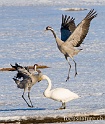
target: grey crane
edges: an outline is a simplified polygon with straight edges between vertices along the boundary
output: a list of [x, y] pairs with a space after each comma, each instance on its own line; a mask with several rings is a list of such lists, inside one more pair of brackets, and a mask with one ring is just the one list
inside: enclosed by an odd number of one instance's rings
[[64, 54], [66, 60], [68, 61], [69, 67], [68, 75], [66, 81], [69, 80], [70, 76], [70, 73], [71, 65], [68, 57], [70, 57], [73, 61], [75, 65], [75, 77], [77, 74], [77, 69], [75, 59], [74, 61], [73, 56], [77, 55], [82, 49], [79, 48], [79, 47], [85, 38], [89, 30], [89, 28], [91, 20], [97, 16], [97, 12], [92, 9], [91, 9], [84, 19], [76, 26], [75, 27], [74, 18], [69, 19], [71, 18], [66, 16], [62, 16], [61, 32], [61, 39], [57, 37], [57, 36], [54, 31], [52, 27], [48, 26], [47, 25], [46, 30], [50, 30], [53, 34], [57, 44], [57, 46], [60, 51], [60, 52]]
[[[23, 67], [19, 65], [16, 63], [15, 62], [15, 66], [11, 65], [12, 67], [16, 69], [18, 73], [17, 72], [17, 77], [16, 75], [13, 79], [17, 85], [18, 88], [23, 89], [24, 89], [22, 96], [22, 97], [29, 107], [33, 107], [32, 101], [31, 101], [30, 97], [30, 93], [31, 87], [35, 84], [40, 81], [41, 71], [40, 70], [36, 70], [36, 67], [39, 65], [35, 64], [34, 67], [34, 71], [35, 69], [34, 73], [30, 72], [27, 67]], [[27, 89], [28, 91], [28, 97], [31, 104], [31, 105], [27, 102], [24, 96], [24, 94]]]

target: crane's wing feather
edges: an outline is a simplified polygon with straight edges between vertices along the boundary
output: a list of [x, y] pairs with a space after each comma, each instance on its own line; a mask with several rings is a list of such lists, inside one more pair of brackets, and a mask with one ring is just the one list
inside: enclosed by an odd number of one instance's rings
[[19, 78], [23, 77], [25, 79], [26, 78], [30, 78], [31, 73], [30, 73], [28, 68], [26, 67], [20, 66], [19, 64], [15, 63], [15, 66], [11, 65], [12, 67], [16, 69], [18, 73], [17, 74], [17, 78]]
[[74, 20], [76, 20], [72, 17], [71, 19], [69, 15], [68, 18], [66, 14], [65, 16], [63, 15], [62, 14], [62, 18], [61, 29], [61, 39], [62, 41], [66, 41], [68, 39], [71, 34], [75, 29], [76, 28]]
[[91, 11], [90, 9], [90, 11], [83, 20], [79, 23], [77, 27], [68, 39], [66, 40], [65, 45], [71, 45], [75, 47], [81, 46], [79, 45], [82, 43], [88, 32], [91, 20], [97, 16], [96, 10], [95, 12], [93, 8]]
[[20, 74], [20, 77], [27, 78], [29, 78], [31, 74], [27, 69], [23, 67], [24, 68], [18, 68], [18, 78]]
[[30, 78], [28, 77], [30, 76], [25, 73], [17, 71], [19, 72], [17, 73], [16, 78], [20, 79], [23, 78], [23, 79]]

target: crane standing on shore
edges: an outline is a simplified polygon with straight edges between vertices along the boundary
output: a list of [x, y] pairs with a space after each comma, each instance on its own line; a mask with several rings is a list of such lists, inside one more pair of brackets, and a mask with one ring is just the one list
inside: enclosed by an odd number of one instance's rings
[[[31, 102], [30, 95], [30, 91], [33, 85], [40, 81], [41, 71], [36, 69], [36, 67], [39, 65], [35, 64], [34, 67], [34, 72], [36, 73], [32, 73], [27, 69], [29, 68], [23, 67], [21, 66], [16, 63], [15, 62], [15, 66], [10, 65], [18, 71], [17, 76], [13, 78], [13, 79], [17, 85], [18, 88], [23, 89], [24, 89], [22, 96], [22, 97], [29, 107], [33, 107], [32, 100]], [[28, 91], [28, 97], [31, 104], [31, 105], [27, 102], [24, 96], [24, 94], [27, 89]], [[18, 80], [22, 78], [23, 78], [22, 80]]]

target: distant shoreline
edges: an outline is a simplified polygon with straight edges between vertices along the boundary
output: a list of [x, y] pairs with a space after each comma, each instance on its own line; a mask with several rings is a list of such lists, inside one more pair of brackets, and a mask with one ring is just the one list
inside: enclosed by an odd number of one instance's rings
[[85, 8], [62, 8], [59, 10], [68, 11], [83, 11], [88, 9]]
[[71, 113], [69, 114], [70, 113], [61, 115], [63, 114], [59, 115], [55, 114], [57, 115], [52, 115], [40, 116], [42, 115], [38, 116], [22, 116], [6, 117], [0, 117], [0, 123], [5, 123], [3, 124], [8, 123], [14, 123], [14, 124], [19, 122], [20, 123], [24, 124], [33, 123], [50, 123], [65, 122], [71, 122], [82, 121], [86, 121], [101, 120], [105, 120], [105, 114], [100, 114], [102, 115], [98, 114], [90, 113], [91, 114], [87, 113], [89, 114], [85, 113], [77, 113], [73, 114]]

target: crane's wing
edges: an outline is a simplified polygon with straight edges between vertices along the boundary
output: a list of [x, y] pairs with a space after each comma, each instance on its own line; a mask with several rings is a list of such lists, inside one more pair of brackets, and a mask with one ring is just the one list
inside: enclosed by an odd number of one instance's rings
[[14, 67], [11, 63], [10, 65], [17, 70], [19, 69], [17, 68], [23, 68], [23, 67], [16, 63], [15, 63]]
[[66, 14], [65, 17], [62, 13], [62, 17], [61, 30], [60, 28], [61, 32], [61, 39], [62, 41], [66, 41], [69, 37], [71, 34], [75, 29], [76, 28], [74, 20], [76, 20], [72, 17], [71, 19], [69, 15], [68, 18]]
[[68, 39], [66, 40], [65, 45], [71, 45], [75, 47], [81, 46], [79, 45], [82, 43], [88, 32], [91, 20], [97, 16], [96, 10], [95, 12], [93, 8], [91, 11], [90, 9], [90, 11], [83, 20], [79, 23], [77, 27]]
[[19, 79], [24, 78], [22, 79], [30, 78], [28, 77], [30, 76], [25, 73], [19, 72], [18, 70], [16, 77], [17, 78]]
[[19, 78], [23, 77], [25, 80], [25, 78], [29, 78], [31, 74], [29, 71], [30, 70], [26, 67], [20, 66], [19, 64], [15, 63], [15, 65], [16, 66], [10, 65], [18, 71], [16, 79], [17, 78], [21, 79]]

